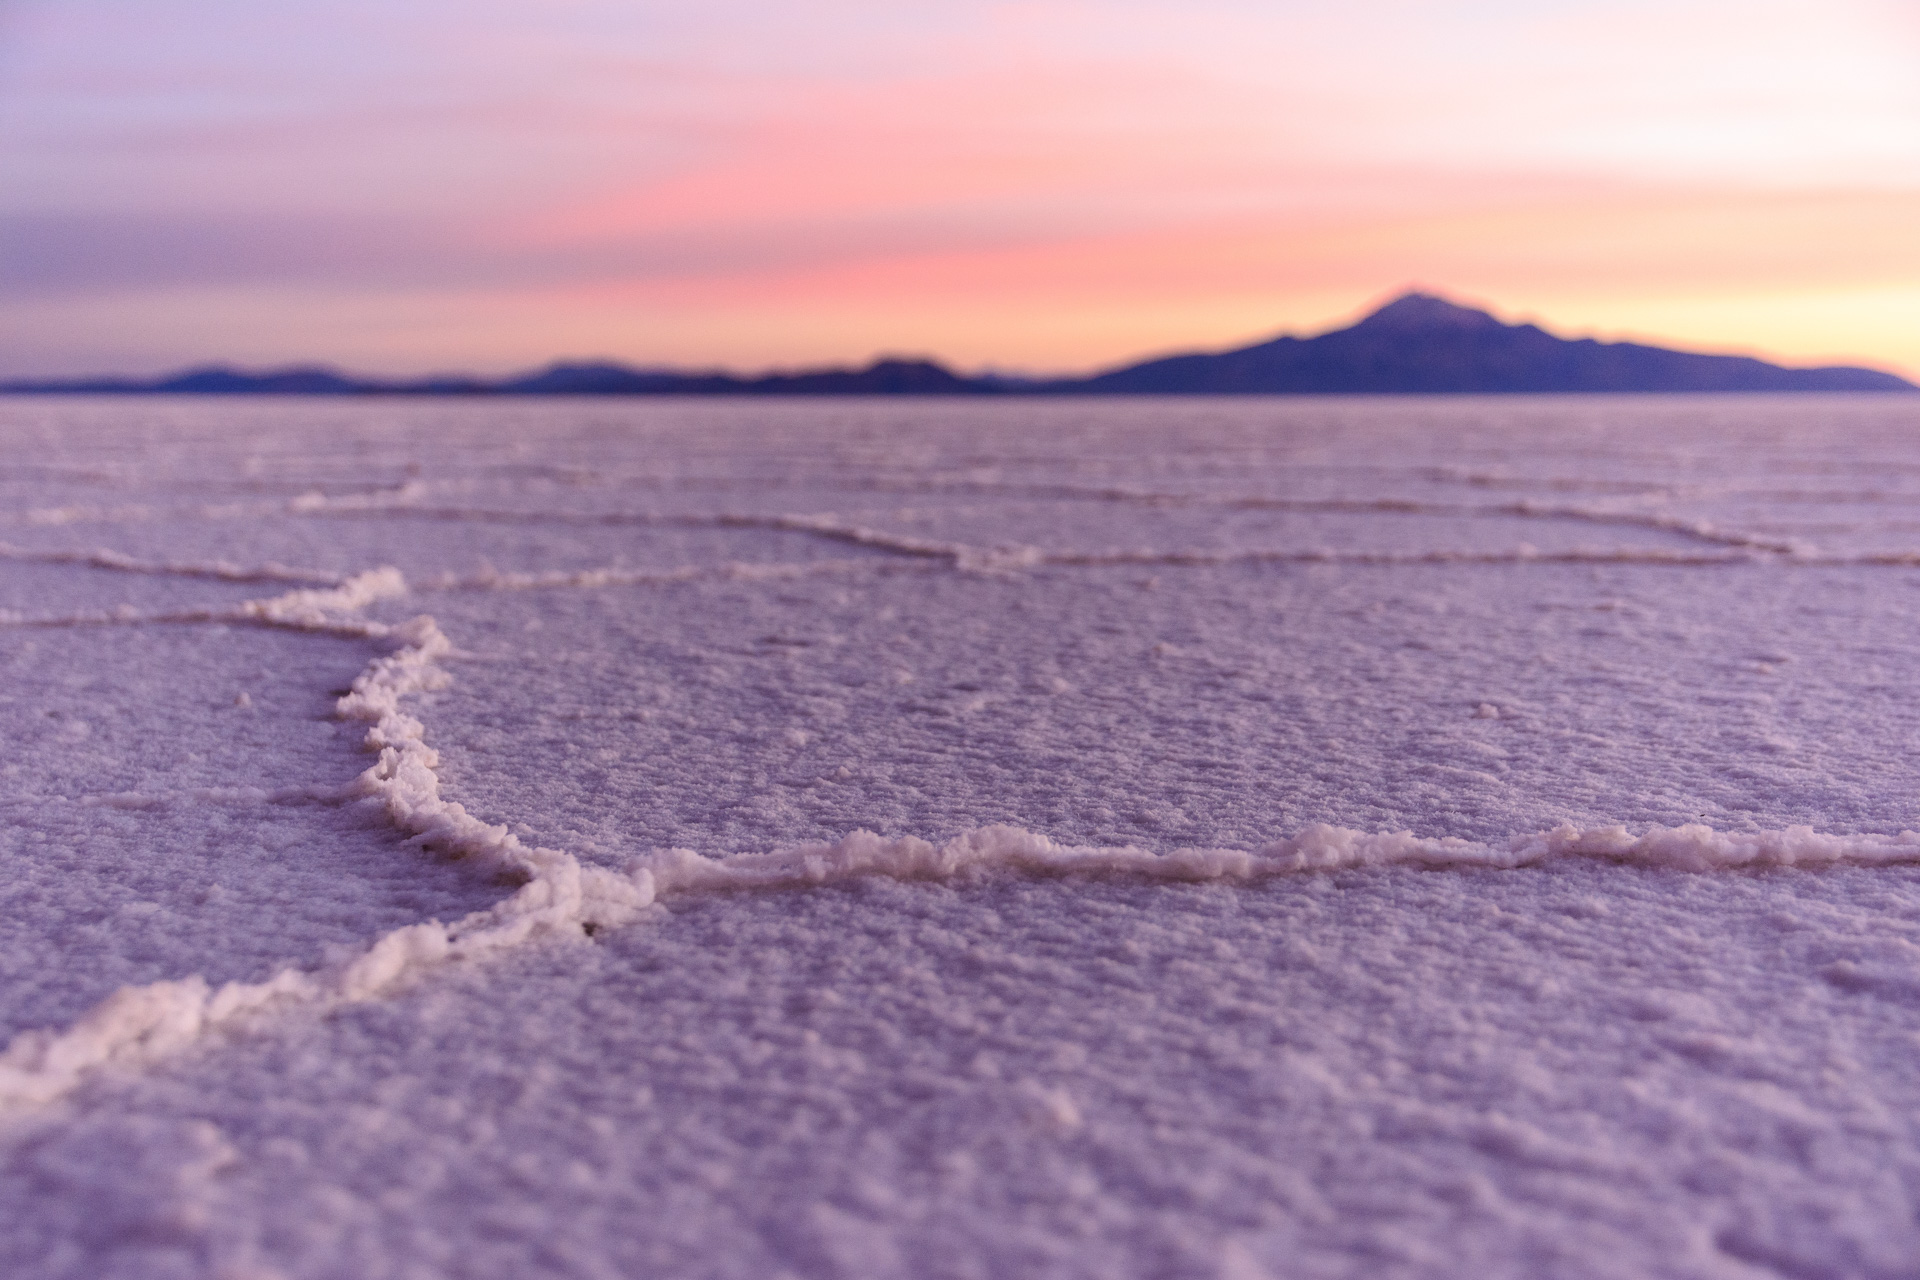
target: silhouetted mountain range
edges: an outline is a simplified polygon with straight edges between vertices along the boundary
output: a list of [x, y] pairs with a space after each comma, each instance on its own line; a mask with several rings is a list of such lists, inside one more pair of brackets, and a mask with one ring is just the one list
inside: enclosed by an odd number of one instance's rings
[[1304, 338], [1289, 336], [1226, 352], [1183, 354], [1134, 363], [1082, 378], [1042, 380], [1000, 376], [964, 376], [929, 360], [881, 359], [863, 368], [828, 368], [759, 375], [637, 368], [610, 362], [557, 363], [534, 373], [494, 380], [454, 377], [396, 380], [358, 378], [323, 367], [298, 367], [255, 373], [211, 366], [147, 381], [117, 378], [0, 383], [0, 392], [121, 394], [478, 395], [782, 395], [1426, 394], [1769, 392], [1914, 392], [1920, 388], [1890, 373], [1858, 367], [1789, 368], [1746, 357], [1692, 353], [1631, 343], [1559, 338], [1531, 324], [1512, 325], [1433, 295], [1413, 292], [1402, 295], [1351, 327]]

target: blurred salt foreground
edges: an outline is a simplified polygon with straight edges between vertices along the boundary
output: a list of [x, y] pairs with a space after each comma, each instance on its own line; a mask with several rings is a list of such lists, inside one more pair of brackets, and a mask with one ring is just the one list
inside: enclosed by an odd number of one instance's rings
[[1920, 724], [1920, 406], [1865, 398], [634, 402], [0, 401], [0, 845], [7, 901], [0, 928], [0, 1272], [10, 1276], [1909, 1276], [1920, 1272]]

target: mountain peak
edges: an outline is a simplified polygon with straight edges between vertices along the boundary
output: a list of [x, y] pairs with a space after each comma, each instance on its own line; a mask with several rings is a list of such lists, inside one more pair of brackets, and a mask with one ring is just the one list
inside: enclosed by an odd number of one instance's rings
[[635, 368], [605, 361], [556, 364], [538, 372], [504, 379], [434, 378], [399, 381], [353, 378], [322, 367], [302, 366], [252, 373], [225, 368], [201, 368], [158, 379], [103, 378], [59, 381], [0, 381], [0, 395], [77, 393], [587, 395], [1311, 394], [1315, 395], [1762, 392], [1918, 392], [1919, 388], [1890, 373], [1851, 367], [1788, 368], [1745, 357], [1679, 351], [1628, 342], [1561, 338], [1532, 323], [1507, 324], [1487, 312], [1418, 288], [1398, 295], [1352, 326], [1304, 337], [1287, 335], [1226, 352], [1190, 352], [1129, 364], [1084, 378], [1026, 378], [987, 374], [964, 376], [922, 357], [887, 355], [861, 367], [813, 367], [743, 375], [720, 369]]
[[1502, 323], [1486, 312], [1457, 304], [1438, 295], [1417, 291], [1409, 291], [1387, 303], [1358, 323], [1354, 328], [1377, 332], [1416, 333], [1420, 332], [1483, 330], [1502, 328]]

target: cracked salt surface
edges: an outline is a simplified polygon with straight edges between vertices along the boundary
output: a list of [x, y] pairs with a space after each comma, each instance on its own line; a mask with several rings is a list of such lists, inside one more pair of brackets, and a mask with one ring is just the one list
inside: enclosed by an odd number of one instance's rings
[[1894, 400], [1707, 399], [1353, 402], [407, 404], [13, 401], [0, 405], [0, 626], [4, 914], [0, 1270], [20, 1276], [793, 1275], [1913, 1275], [1920, 1107], [1920, 841], [1913, 818], [1920, 413]]

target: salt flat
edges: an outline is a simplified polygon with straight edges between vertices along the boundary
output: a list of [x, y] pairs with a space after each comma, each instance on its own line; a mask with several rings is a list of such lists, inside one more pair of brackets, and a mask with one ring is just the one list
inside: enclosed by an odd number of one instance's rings
[[1920, 849], [1913, 679], [1920, 670], [1920, 409], [1900, 399], [657, 401], [0, 401], [0, 792], [3, 877], [0, 1266], [24, 1276], [994, 1276], [1911, 1275], [1920, 1261], [1913, 1186], [1920, 1185]]

